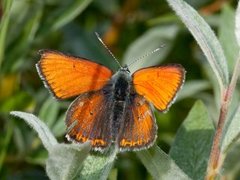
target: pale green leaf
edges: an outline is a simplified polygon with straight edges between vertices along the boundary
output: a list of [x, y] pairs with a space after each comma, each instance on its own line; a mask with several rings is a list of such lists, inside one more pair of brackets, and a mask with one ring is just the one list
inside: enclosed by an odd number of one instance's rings
[[16, 111], [12, 111], [10, 114], [14, 116], [18, 117], [22, 119], [31, 127], [38, 133], [38, 135], [42, 142], [45, 148], [49, 151], [50, 151], [53, 146], [57, 144], [57, 141], [53, 135], [50, 131], [48, 127], [42, 121], [32, 114], [23, 112]]
[[240, 48], [240, 2], [239, 0], [236, 12], [235, 21], [235, 33], [237, 42]]
[[208, 61], [209, 62], [212, 69], [218, 80], [219, 85], [222, 93], [228, 84], [229, 79], [228, 74], [228, 69], [226, 59], [221, 46], [214, 33], [209, 26], [199, 14], [190, 6], [185, 2], [182, 0], [166, 0], [169, 4], [186, 25], [188, 29], [192, 34], [200, 46]]
[[153, 146], [153, 147], [147, 150], [144, 150], [137, 152], [137, 155], [140, 159], [150, 174], [152, 175], [153, 179], [157, 180], [160, 179], [167, 179], [165, 180], [171, 179], [175, 179], [177, 176], [178, 180], [185, 180], [189, 179], [187, 175], [175, 164], [174, 160], [172, 160], [170, 156], [169, 156], [156, 145]]
[[234, 15], [235, 17], [234, 11], [229, 5], [225, 5], [221, 13], [220, 18], [219, 37], [219, 39], [223, 48], [224, 52], [226, 56], [230, 72], [233, 72], [234, 67], [237, 57], [239, 48], [238, 46], [234, 32], [235, 27], [234, 20]]
[[46, 166], [46, 170], [48, 175], [51, 180], [67, 180], [75, 178], [80, 171], [82, 167], [83, 163], [85, 159], [88, 155], [90, 150], [90, 143], [86, 142], [88, 143], [80, 144], [58, 144], [54, 146], [53, 147], [50, 151], [49, 154], [49, 158], [47, 159]]
[[[171, 49], [172, 47], [172, 43], [175, 38], [178, 31], [178, 26], [174, 25], [168, 25], [164, 26], [161, 26], [155, 27], [149, 30], [139, 38], [130, 45], [123, 58], [123, 64], [127, 64], [128, 65], [133, 62], [132, 66], [128, 66], [132, 73], [133, 72], [143, 67], [156, 65], [162, 61], [167, 55]], [[134, 61], [139, 58], [151, 52], [156, 49], [161, 47], [163, 45], [165, 46], [160, 49], [160, 51], [145, 57], [142, 59], [135, 62]]]
[[214, 133], [214, 128], [212, 123], [209, 117], [207, 109], [201, 101], [197, 101], [193, 107], [185, 120], [181, 126], [178, 131], [174, 142], [170, 151], [170, 155], [175, 161], [178, 166], [191, 178], [195, 180], [199, 179], [200, 180], [204, 179], [205, 174], [209, 157], [213, 137]]

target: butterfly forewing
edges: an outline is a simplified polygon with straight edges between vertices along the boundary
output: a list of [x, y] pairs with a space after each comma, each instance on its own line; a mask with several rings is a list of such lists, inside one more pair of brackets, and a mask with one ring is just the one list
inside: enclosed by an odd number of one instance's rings
[[123, 129], [120, 135], [119, 136], [118, 142], [119, 146], [122, 151], [127, 150], [138, 150], [146, 148], [152, 145], [155, 141], [157, 132], [157, 128], [154, 115], [151, 109], [150, 105], [142, 96], [136, 95], [130, 101], [129, 105], [126, 109], [126, 113], [125, 115]]
[[158, 110], [163, 111], [167, 110], [171, 104], [173, 102], [177, 92], [180, 88], [183, 83], [185, 76], [185, 71], [183, 67], [179, 65], [168, 65], [166, 66], [152, 67], [141, 69], [137, 71], [133, 74], [133, 82], [135, 89], [137, 93], [143, 96], [155, 106]]
[[90, 141], [93, 148], [97, 150], [100, 149], [105, 148], [109, 146], [111, 142], [111, 124], [112, 124], [110, 119], [111, 115], [111, 105], [110, 101], [107, 101], [102, 91], [85, 93], [79, 96], [71, 105], [67, 113], [66, 122], [67, 127], [69, 128], [67, 137], [71, 140], [77, 142], [83, 143], [87, 141]]
[[45, 50], [41, 52], [41, 58], [37, 65], [36, 65], [39, 73], [46, 85], [57, 99], [63, 99], [79, 95], [82, 93], [101, 89], [107, 82], [111, 78], [112, 74], [111, 70], [99, 64], [90, 61], [85, 59], [72, 56], [65, 55], [61, 53], [53, 51]]

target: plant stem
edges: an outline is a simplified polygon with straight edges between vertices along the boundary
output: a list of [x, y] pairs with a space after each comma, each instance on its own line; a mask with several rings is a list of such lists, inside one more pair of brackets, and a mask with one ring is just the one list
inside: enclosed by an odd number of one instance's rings
[[[227, 101], [224, 101], [221, 106], [220, 112], [219, 119], [215, 135], [213, 141], [212, 150], [211, 148], [210, 158], [208, 164], [207, 175], [205, 179], [208, 180], [212, 180], [217, 175], [217, 171], [219, 167], [220, 153], [220, 145], [223, 129], [225, 122], [225, 121], [227, 114], [228, 109], [228, 105]], [[225, 97], [224, 99], [226, 100]]]
[[224, 94], [222, 100], [220, 112], [219, 119], [215, 135], [213, 141], [212, 150], [211, 148], [210, 158], [208, 163], [207, 174], [205, 178], [207, 180], [211, 180], [215, 179], [216, 176], [220, 167], [221, 167], [221, 161], [220, 142], [221, 142], [223, 129], [227, 115], [229, 108], [228, 110], [229, 105], [231, 102], [233, 94], [233, 92], [236, 86], [237, 80], [239, 76], [240, 72], [240, 54], [239, 57], [237, 60], [236, 65], [234, 69], [233, 75], [230, 83], [226, 91], [224, 91]]

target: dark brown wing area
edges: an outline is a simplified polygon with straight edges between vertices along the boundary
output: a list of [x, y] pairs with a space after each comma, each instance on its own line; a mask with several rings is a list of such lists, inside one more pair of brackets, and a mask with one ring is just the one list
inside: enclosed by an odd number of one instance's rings
[[111, 129], [110, 114], [112, 113], [111, 108], [111, 103], [107, 100], [101, 90], [96, 92], [84, 93], [77, 98], [71, 105], [67, 113], [66, 124], [69, 129], [67, 136], [69, 140], [78, 142], [83, 143], [90, 140], [92, 146], [94, 150], [102, 150], [108, 147], [111, 143], [111, 134], [110, 127]]
[[128, 150], [138, 150], [146, 148], [152, 145], [155, 141], [157, 132], [157, 128], [154, 115], [148, 102], [142, 96], [136, 95], [133, 99], [129, 104], [129, 107], [126, 108], [126, 113], [123, 128], [118, 140], [119, 146], [121, 151]]

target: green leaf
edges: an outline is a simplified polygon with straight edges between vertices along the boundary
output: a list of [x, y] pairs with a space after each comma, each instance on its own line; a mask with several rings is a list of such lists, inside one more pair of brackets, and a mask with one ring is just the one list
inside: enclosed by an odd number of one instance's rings
[[239, 0], [236, 12], [235, 21], [235, 34], [237, 42], [240, 48], [240, 2]]
[[[123, 58], [123, 64], [127, 64], [128, 65], [133, 62], [135, 63], [133, 64], [134, 65], [129, 67], [131, 72], [134, 72], [139, 69], [148, 66], [152, 66], [157, 64], [161, 62], [168, 54], [172, 47], [173, 40], [174, 40], [177, 34], [178, 30], [178, 26], [174, 25], [167, 25], [165, 26], [161, 26], [155, 27], [149, 30], [139, 38], [130, 45], [125, 54]], [[140, 60], [135, 62], [134, 61], [138, 58], [140, 58], [156, 49], [161, 47], [163, 45], [167, 45], [162, 48], [161, 49], [159, 53], [157, 53], [147, 56]]]
[[3, 13], [4, 11], [2, 18], [1, 16], [0, 27], [0, 67], [1, 69], [1, 65], [4, 58], [5, 44], [6, 39], [7, 35], [8, 27], [10, 19], [10, 16], [12, 4], [13, 0], [3, 0], [0, 5], [1, 6], [3, 7]]
[[27, 107], [32, 101], [31, 96], [25, 91], [21, 90], [19, 91], [18, 91], [6, 99], [6, 101], [3, 101], [1, 104], [0, 108], [0, 112], [10, 113], [8, 112], [14, 109], [22, 109], [23, 107]]
[[59, 111], [60, 105], [59, 107], [59, 102], [58, 102], [54, 99], [51, 97], [47, 99], [44, 103], [39, 112], [39, 118], [44, 120], [47, 125], [49, 126], [47, 127], [52, 127], [54, 123], [57, 119]]
[[55, 136], [55, 137], [59, 137], [63, 135], [66, 131], [65, 118], [65, 117], [66, 116], [64, 112], [57, 120], [53, 126], [52, 129], [52, 131]]
[[[212, 97], [214, 100], [215, 101], [214, 106], [216, 106], [218, 110], [217, 110], [218, 112], [220, 108], [220, 104], [221, 98], [218, 98], [222, 95], [221, 94], [218, 82], [216, 78], [211, 74], [213, 74], [211, 70], [211, 67], [207, 64], [205, 64], [201, 67], [203, 67], [204, 74], [206, 74], [207, 78], [208, 79], [209, 79], [212, 89], [213, 87], [214, 96]], [[215, 111], [213, 112], [216, 116], [217, 117], [213, 119], [217, 119], [219, 113], [216, 113]]]
[[49, 157], [46, 163], [46, 170], [48, 175], [51, 180], [60, 180], [58, 179], [65, 180], [72, 179], [76, 177], [76, 176], [80, 171], [82, 167], [84, 161], [86, 157], [87, 157], [91, 147], [89, 143], [85, 143], [83, 144], [58, 144], [54, 146], [53, 147], [49, 152]]
[[79, 180], [90, 180], [94, 179], [103, 180], [107, 179], [108, 176], [113, 166], [115, 158], [116, 158], [117, 151], [115, 149], [108, 154], [95, 154], [88, 156], [86, 160], [84, 162], [83, 168], [81, 172], [78, 177]]
[[208, 81], [200, 80], [193, 80], [191, 81], [187, 81], [184, 85], [181, 91], [180, 91], [176, 100], [177, 101], [181, 100], [188, 97], [192, 97], [202, 91], [210, 88], [210, 83]]
[[54, 23], [52, 25], [52, 29], [55, 30], [56, 30], [63, 26], [72, 20], [77, 16], [90, 4], [92, 0], [75, 0], [74, 3], [73, 3], [63, 12], [62, 12], [60, 16], [56, 18]]
[[156, 145], [153, 146], [153, 147], [147, 150], [145, 150], [137, 152], [137, 155], [140, 159], [150, 174], [152, 175], [153, 179], [176, 179], [177, 176], [178, 180], [185, 180], [189, 179], [187, 175], [181, 170], [169, 156]]
[[230, 71], [230, 72], [234, 72], [233, 71], [237, 57], [239, 48], [238, 46], [234, 32], [235, 27], [234, 20], [235, 15], [233, 10], [229, 5], [225, 5], [221, 13], [220, 20], [219, 35], [219, 39], [223, 48], [224, 52], [226, 56]]
[[229, 81], [228, 72], [227, 62], [221, 46], [214, 33], [209, 26], [199, 14], [190, 6], [185, 2], [182, 0], [166, 0], [169, 4], [186, 25], [188, 29], [192, 34], [201, 48], [207, 58], [208, 62], [209, 62], [212, 69], [218, 80], [219, 85], [221, 90], [222, 95], [223, 91], [227, 86]]
[[38, 148], [40, 149], [35, 152], [31, 154], [29, 153], [25, 158], [25, 160], [28, 164], [37, 165], [45, 166], [46, 165], [46, 161], [49, 155], [49, 153], [44, 149], [42, 149]]
[[175, 14], [171, 13], [166, 13], [168, 14], [163, 14], [158, 17], [154, 17], [154, 18], [147, 21], [147, 23], [149, 26], [162, 25], [166, 24], [167, 23], [171, 23], [175, 24], [177, 23], [181, 23], [181, 22], [177, 16]]
[[240, 142], [237, 142], [237, 143], [230, 147], [227, 153], [222, 166], [221, 171], [221, 175], [227, 179], [239, 179], [240, 165], [239, 157], [240, 149]]
[[240, 117], [240, 104], [237, 109], [232, 118], [231, 116], [227, 121], [224, 128], [223, 137], [221, 145], [221, 151], [224, 152], [228, 149], [230, 145], [240, 137], [240, 127], [239, 123]]
[[119, 169], [115, 168], [113, 169], [112, 169], [109, 175], [108, 180], [117, 180], [118, 170]]
[[0, 173], [4, 164], [4, 161], [6, 157], [8, 152], [8, 148], [11, 142], [12, 134], [13, 134], [14, 126], [12, 122], [11, 121], [7, 123], [6, 126], [6, 131], [3, 132], [5, 133], [3, 138], [2, 140], [1, 138], [2, 142], [0, 141], [1, 146], [0, 151]]
[[42, 29], [41, 30], [42, 32], [40, 33], [49, 33], [49, 31], [54, 31], [62, 27], [71, 21], [81, 13], [82, 13], [85, 8], [93, 1], [91, 0], [75, 0], [70, 2], [70, 1], [61, 8], [58, 8], [58, 11], [54, 12], [54, 14], [51, 14], [51, 18], [44, 24]]
[[204, 177], [207, 167], [208, 160], [211, 148], [212, 141], [214, 133], [214, 128], [209, 117], [207, 109], [201, 101], [197, 101], [193, 107], [185, 120], [179, 129], [177, 133], [176, 138], [174, 142], [170, 151], [170, 155], [175, 161], [178, 166], [183, 169], [184, 172], [191, 178], [195, 180], [199, 179], [204, 179]]
[[38, 133], [38, 135], [42, 142], [45, 148], [49, 151], [50, 151], [53, 146], [57, 144], [57, 141], [53, 135], [50, 131], [48, 127], [42, 121], [32, 114], [23, 112], [15, 111], [10, 112], [11, 115], [18, 117], [22, 119], [31, 127]]
[[[7, 47], [6, 54], [6, 59], [8, 59], [9, 60], [5, 62], [3, 70], [7, 72], [11, 71], [15, 72], [14, 71], [18, 72], [20, 67], [24, 64], [24, 68], [26, 68], [26, 58], [23, 58], [31, 47], [32, 49], [32, 44], [35, 40], [35, 36], [40, 25], [40, 21], [42, 16], [43, 10], [43, 3], [39, 2], [27, 3], [26, 2], [21, 4], [17, 2], [17, 5], [14, 2], [13, 10], [18, 10], [18, 13], [20, 13], [21, 9], [17, 9], [15, 6], [20, 5], [20, 7], [24, 9], [24, 10], [21, 15], [17, 14], [17, 13], [12, 15], [11, 19], [14, 23], [10, 23], [10, 30], [14, 29], [14, 31], [10, 31], [9, 33], [13, 34], [9, 40], [10, 41]], [[15, 16], [20, 16], [21, 18], [17, 17]], [[17, 33], [16, 29], [18, 29]]]

